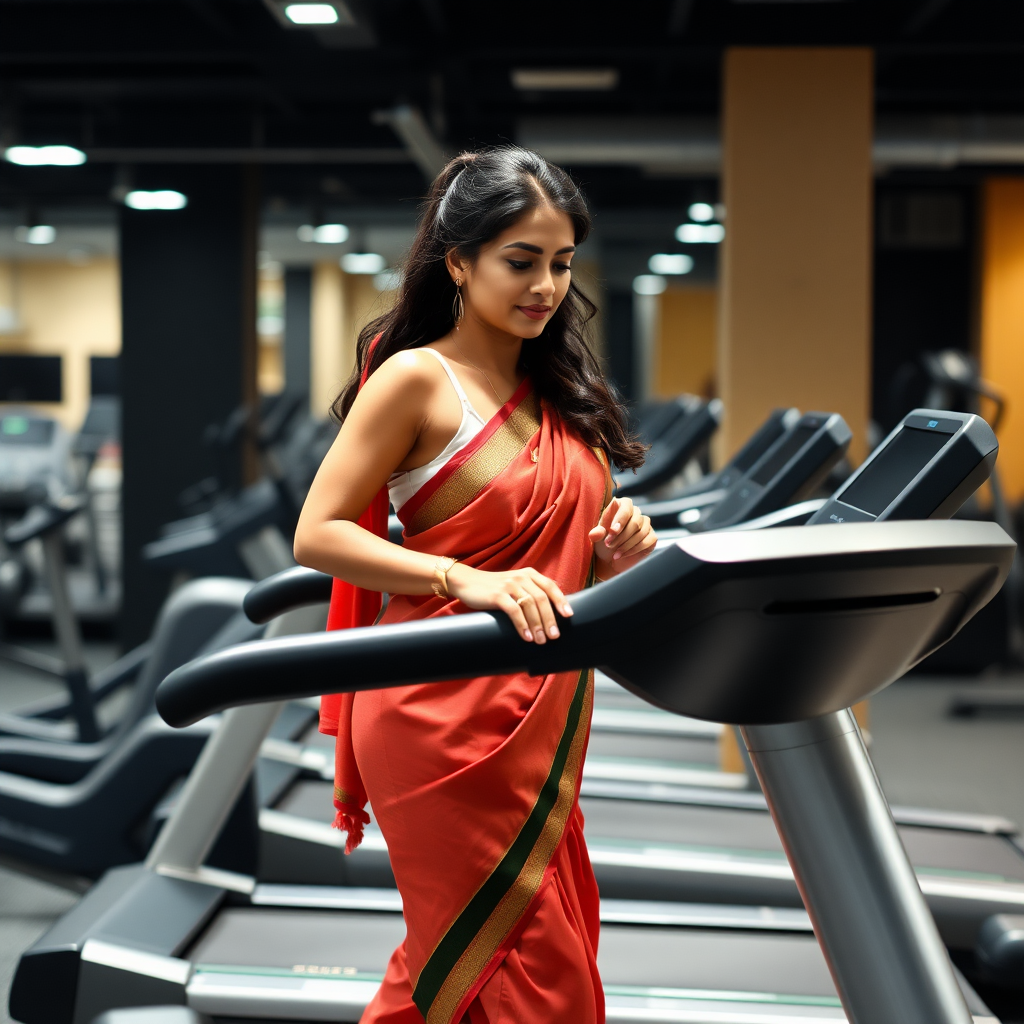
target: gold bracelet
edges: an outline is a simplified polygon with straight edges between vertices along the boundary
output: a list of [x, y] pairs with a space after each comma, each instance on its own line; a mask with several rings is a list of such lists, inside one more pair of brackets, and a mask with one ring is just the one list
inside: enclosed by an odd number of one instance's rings
[[448, 556], [442, 556], [436, 561], [433, 571], [434, 580], [432, 584], [432, 591], [437, 597], [448, 598], [449, 594], [447, 580], [447, 573], [459, 560]]

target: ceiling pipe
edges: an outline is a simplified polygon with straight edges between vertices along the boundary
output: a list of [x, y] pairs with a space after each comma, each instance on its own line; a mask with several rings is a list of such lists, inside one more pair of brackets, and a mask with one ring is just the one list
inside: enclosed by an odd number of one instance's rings
[[372, 119], [377, 124], [388, 124], [404, 145], [411, 159], [420, 169], [428, 181], [432, 181], [449, 160], [442, 147], [435, 138], [420, 109], [407, 105], [399, 105], [394, 108], [375, 112]]
[[[520, 120], [516, 141], [557, 163], [569, 165], [638, 166], [653, 174], [718, 175], [721, 163], [721, 141], [717, 121], [709, 118], [621, 118], [524, 118]], [[873, 151], [874, 168], [881, 173], [894, 168], [949, 168], [961, 165], [993, 165], [1024, 164], [1024, 117], [881, 118], [877, 120]]]

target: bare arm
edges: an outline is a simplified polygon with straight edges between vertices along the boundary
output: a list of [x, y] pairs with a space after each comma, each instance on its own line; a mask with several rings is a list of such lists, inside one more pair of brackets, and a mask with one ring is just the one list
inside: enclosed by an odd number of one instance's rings
[[437, 389], [433, 376], [415, 353], [404, 353], [388, 361], [366, 381], [314, 479], [299, 518], [295, 534], [294, 553], [298, 562], [367, 589], [393, 593], [430, 594], [436, 557], [404, 549], [374, 535], [358, 526], [356, 521], [393, 472], [405, 462], [423, 432], [428, 411]]
[[[356, 399], [311, 486], [295, 532], [294, 553], [297, 561], [363, 588], [397, 594], [422, 595], [431, 593], [437, 556], [411, 551], [378, 537], [359, 527], [356, 521], [395, 470], [427, 462], [429, 458], [416, 459], [417, 446], [438, 419], [443, 397], [432, 358], [412, 351], [393, 356], [370, 377]], [[531, 568], [502, 572], [485, 572], [458, 563], [447, 575], [450, 593], [471, 608], [502, 610], [525, 639], [542, 643], [559, 635], [552, 605], [563, 615], [572, 615], [571, 607], [556, 583]]]

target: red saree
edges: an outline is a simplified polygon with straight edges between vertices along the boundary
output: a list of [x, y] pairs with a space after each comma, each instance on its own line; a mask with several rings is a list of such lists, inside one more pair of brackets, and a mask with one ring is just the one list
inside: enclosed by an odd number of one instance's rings
[[[362, 803], [368, 798], [385, 837], [404, 908], [408, 936], [391, 959], [381, 988], [362, 1018], [368, 1024], [429, 1024], [572, 1021], [597, 1024], [604, 1021], [603, 995], [595, 960], [599, 926], [597, 889], [585, 847], [578, 794], [592, 707], [592, 672], [498, 676], [361, 693], [344, 703], [325, 697], [322, 728], [338, 735], [336, 797], [353, 845], [361, 832]], [[539, 404], [527, 380], [475, 438], [401, 509], [407, 548], [453, 556], [476, 568], [495, 571], [531, 566], [557, 581], [567, 594], [586, 586], [593, 551], [588, 536], [609, 497], [610, 479], [603, 459], [563, 426], [555, 410]], [[430, 596], [392, 596], [383, 624], [467, 611], [457, 601]]]

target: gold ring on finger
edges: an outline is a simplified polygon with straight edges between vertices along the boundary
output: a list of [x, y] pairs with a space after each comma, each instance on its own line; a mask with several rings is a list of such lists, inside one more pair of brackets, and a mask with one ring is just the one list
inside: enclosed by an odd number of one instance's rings
[[530, 599], [528, 595], [523, 595], [516, 599], [516, 604], [521, 606]]

